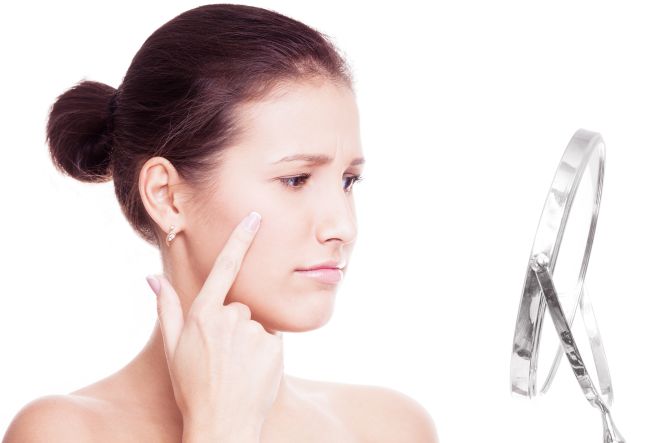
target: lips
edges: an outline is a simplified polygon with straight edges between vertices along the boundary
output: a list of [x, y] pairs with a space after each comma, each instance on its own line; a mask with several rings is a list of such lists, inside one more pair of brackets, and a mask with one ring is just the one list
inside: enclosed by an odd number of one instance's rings
[[336, 284], [342, 279], [343, 275], [343, 271], [339, 268], [325, 267], [313, 269], [307, 270], [297, 270], [297, 274], [311, 278], [319, 282], [327, 284]]
[[324, 284], [333, 285], [337, 284], [343, 277], [343, 270], [347, 264], [336, 260], [327, 260], [304, 268], [296, 269], [296, 272], [300, 275], [305, 276]]
[[337, 261], [333, 260], [322, 262], [308, 267], [302, 268], [297, 269], [297, 271], [311, 271], [315, 270], [324, 269], [337, 270], [335, 269], [341, 270], [345, 267], [345, 263], [341, 263]]

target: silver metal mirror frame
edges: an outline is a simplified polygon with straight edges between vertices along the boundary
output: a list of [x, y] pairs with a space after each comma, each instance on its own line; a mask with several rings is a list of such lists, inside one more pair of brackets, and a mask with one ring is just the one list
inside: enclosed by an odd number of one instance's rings
[[[595, 153], [599, 156], [599, 177], [594, 182], [594, 201], [590, 231], [577, 284], [582, 285], [591, 249], [591, 244], [599, 210], [604, 168], [604, 144], [598, 134], [581, 129], [576, 132], [569, 143], [558, 166], [539, 221], [529, 261], [539, 254], [544, 253], [550, 260], [549, 265], [551, 273], [554, 269], [560, 245], [573, 200], [584, 171]], [[512, 392], [529, 397], [537, 395], [537, 369], [540, 334], [546, 308], [546, 304], [533, 269], [528, 265], [517, 319], [511, 361], [511, 386]]]
[[[605, 152], [604, 142], [598, 133], [579, 129], [569, 142], [557, 169], [540, 218], [527, 269], [514, 336], [511, 363], [511, 392], [530, 397], [536, 395], [537, 372], [540, 335], [547, 303], [560, 341], [560, 348], [545, 381], [543, 391], [548, 389], [557, 369], [563, 349], [588, 401], [602, 412], [605, 442], [625, 442], [614, 425], [607, 406], [611, 404], [612, 395], [611, 382], [602, 344], [590, 303], [584, 301], [584, 279], [591, 251], [600, 204], [603, 183]], [[569, 304], [571, 314], [570, 321], [566, 319], [553, 284], [552, 275], [573, 201], [585, 170], [590, 164], [593, 179], [593, 205], [591, 223], [576, 287], [577, 291]], [[595, 388], [573, 339], [570, 327], [578, 305], [580, 305], [594, 355], [600, 384], [604, 397]]]

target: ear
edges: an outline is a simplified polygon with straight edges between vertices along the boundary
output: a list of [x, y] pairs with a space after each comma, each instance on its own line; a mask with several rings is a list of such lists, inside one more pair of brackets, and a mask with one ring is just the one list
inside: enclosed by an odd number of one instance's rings
[[145, 208], [149, 215], [164, 233], [168, 232], [173, 224], [176, 234], [184, 228], [184, 212], [182, 207], [183, 199], [179, 185], [182, 181], [173, 165], [166, 158], [157, 156], [147, 160], [140, 170], [138, 185], [139, 193]]

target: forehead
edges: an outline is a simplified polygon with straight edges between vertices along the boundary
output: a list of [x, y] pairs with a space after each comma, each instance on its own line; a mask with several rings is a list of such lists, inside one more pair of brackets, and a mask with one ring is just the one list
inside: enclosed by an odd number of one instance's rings
[[267, 164], [285, 156], [299, 153], [312, 154], [323, 154], [337, 158], [340, 151], [344, 157], [361, 156], [358, 109], [354, 93], [347, 87], [326, 80], [283, 84], [262, 100], [242, 105], [238, 111], [239, 124], [243, 131], [236, 150], [243, 153], [254, 154]]

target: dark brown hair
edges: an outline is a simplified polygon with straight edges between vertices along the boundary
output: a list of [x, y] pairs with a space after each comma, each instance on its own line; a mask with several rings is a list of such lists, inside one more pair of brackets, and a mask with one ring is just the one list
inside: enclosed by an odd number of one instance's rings
[[270, 10], [244, 5], [216, 4], [202, 6], [182, 13], [159, 28], [146, 40], [133, 59], [118, 89], [99, 82], [84, 80], [60, 95], [51, 108], [46, 133], [53, 162], [60, 171], [84, 182], [104, 182], [113, 179], [117, 198], [126, 218], [140, 236], [153, 245], [160, 246], [158, 230], [143, 206], [138, 189], [140, 168], [151, 157], [162, 156], [171, 162], [185, 182], [199, 190], [213, 181], [220, 154], [241, 134], [241, 126], [236, 119], [239, 105], [263, 98], [282, 83], [320, 77], [353, 88], [353, 80], [349, 67], [328, 36], [300, 22]]

